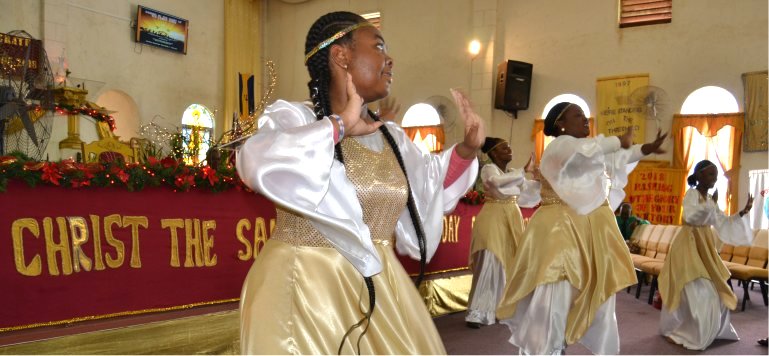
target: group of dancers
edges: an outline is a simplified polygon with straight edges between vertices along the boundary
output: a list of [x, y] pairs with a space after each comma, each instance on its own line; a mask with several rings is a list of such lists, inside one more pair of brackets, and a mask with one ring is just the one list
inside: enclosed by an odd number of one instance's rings
[[[659, 148], [666, 136], [658, 134], [654, 142], [630, 146], [631, 131], [622, 136], [589, 138], [588, 121], [579, 107], [570, 103], [561, 103], [554, 106], [545, 119], [545, 134], [555, 138], [545, 151], [539, 168], [516, 169], [507, 167], [512, 158], [508, 144], [499, 138], [488, 138], [483, 150], [492, 161], [482, 168], [481, 178], [491, 202], [483, 207], [476, 220], [470, 257], [473, 280], [466, 320], [468, 327], [474, 328], [499, 322], [508, 326], [512, 334], [509, 341], [526, 354], [559, 354], [568, 345], [579, 342], [595, 354], [618, 354], [620, 343], [614, 307], [616, 292], [637, 282], [629, 251], [610, 208], [620, 204], [628, 174], [642, 156], [663, 151]], [[685, 195], [683, 206], [684, 225], [674, 240], [659, 279], [660, 291], [664, 300], [660, 320], [660, 333], [672, 342], [694, 350], [705, 350], [716, 338], [738, 340], [737, 335], [730, 322], [729, 310], [736, 307], [736, 297], [728, 285], [729, 274], [715, 246], [718, 240], [735, 245], [750, 245], [753, 236], [746, 215], [752, 207], [752, 196], [740, 213], [727, 217], [717, 206], [717, 192], [709, 196], [718, 175], [716, 165], [706, 159], [696, 165], [687, 183], [692, 187]], [[541, 196], [541, 204], [523, 231], [520, 227], [521, 213], [516, 205], [529, 206], [536, 201]], [[524, 177], [523, 171], [530, 171], [531, 181]], [[712, 233], [711, 226], [715, 226], [718, 236]]]
[[[483, 122], [463, 92], [451, 90], [464, 123], [464, 140], [439, 154], [424, 154], [395, 122], [384, 122], [366, 106], [389, 95], [394, 65], [381, 32], [363, 17], [349, 12], [331, 12], [315, 20], [306, 37], [304, 62], [310, 75], [308, 86], [311, 102], [275, 101], [258, 120], [259, 130], [238, 150], [237, 171], [246, 185], [276, 203], [277, 220], [272, 237], [266, 243], [247, 276], [241, 294], [241, 353], [298, 354], [365, 353], [370, 354], [445, 354], [445, 348], [413, 282], [395, 256], [396, 251], [427, 264], [441, 240], [443, 215], [453, 210], [457, 202], [474, 183], [478, 172], [477, 156], [482, 149], [496, 162], [480, 169], [491, 198], [477, 218], [473, 244], [474, 289], [469, 322], [486, 325], [498, 319], [512, 330], [510, 341], [526, 353], [558, 353], [567, 345], [580, 341], [598, 354], [619, 353], [619, 340], [614, 309], [614, 293], [637, 282], [630, 257], [605, 196], [618, 196], [627, 179], [627, 165], [650, 153], [660, 153], [665, 136], [658, 133], [654, 142], [632, 146], [632, 130], [621, 136], [588, 138], [588, 122], [579, 106], [563, 102], [552, 108], [545, 121], [545, 134], [556, 137], [545, 151], [539, 166], [530, 163], [524, 170], [507, 170], [511, 152], [505, 140], [486, 138]], [[518, 205], [541, 205], [524, 231]], [[697, 227], [715, 219], [700, 213]], [[686, 288], [680, 291], [680, 306], [692, 292]], [[673, 341], [683, 327], [670, 324]], [[713, 208], [707, 199], [699, 205]]]

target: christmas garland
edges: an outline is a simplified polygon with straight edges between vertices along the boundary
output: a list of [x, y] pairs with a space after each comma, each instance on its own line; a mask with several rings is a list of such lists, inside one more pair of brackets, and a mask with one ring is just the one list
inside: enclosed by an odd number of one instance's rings
[[63, 115], [80, 115], [80, 114], [89, 116], [100, 122], [104, 122], [108, 123], [111, 131], [116, 131], [116, 124], [114, 119], [112, 116], [98, 112], [96, 109], [91, 108], [87, 106], [77, 107], [70, 105], [61, 104], [57, 104], [54, 109], [58, 114]]
[[216, 169], [209, 166], [198, 167], [186, 165], [183, 161], [170, 157], [159, 159], [150, 156], [145, 163], [125, 163], [120, 159], [109, 162], [93, 163], [80, 163], [69, 160], [63, 160], [59, 162], [42, 162], [30, 160], [20, 155], [0, 156], [0, 192], [5, 192], [9, 181], [13, 179], [25, 182], [31, 188], [39, 184], [77, 189], [101, 187], [123, 187], [130, 191], [140, 191], [146, 187], [169, 187], [176, 191], [189, 191], [197, 189], [219, 192], [234, 188], [240, 190], [249, 190], [241, 181], [234, 168], [229, 165], [222, 165]]
[[485, 201], [485, 194], [483, 191], [471, 190], [469, 192], [465, 194], [465, 196], [460, 199], [460, 201], [466, 204], [471, 205], [476, 205], [483, 204]]

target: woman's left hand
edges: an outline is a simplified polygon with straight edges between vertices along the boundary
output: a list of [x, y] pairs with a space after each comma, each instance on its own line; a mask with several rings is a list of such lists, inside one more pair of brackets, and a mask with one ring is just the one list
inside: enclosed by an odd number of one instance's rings
[[463, 159], [471, 159], [476, 157], [478, 151], [483, 144], [485, 137], [485, 131], [482, 118], [474, 111], [470, 102], [466, 95], [458, 90], [450, 89], [451, 93], [463, 119], [465, 128], [464, 135], [464, 140], [455, 147], [457, 152]]
[[538, 166], [536, 162], [535, 154], [536, 153], [532, 152], [529, 159], [527, 163], [524, 167], [524, 172], [533, 174], [537, 169], [538, 171]]

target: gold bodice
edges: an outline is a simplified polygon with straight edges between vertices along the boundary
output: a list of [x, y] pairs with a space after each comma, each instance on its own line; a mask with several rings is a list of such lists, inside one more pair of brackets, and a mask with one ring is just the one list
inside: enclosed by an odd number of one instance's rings
[[[389, 144], [385, 141], [381, 152], [377, 152], [370, 149], [351, 137], [346, 137], [341, 141], [345, 167], [347, 176], [356, 189], [358, 199], [362, 208], [364, 223], [369, 227], [372, 239], [375, 243], [388, 244], [393, 244], [395, 224], [406, 205], [408, 197], [406, 179]], [[328, 240], [319, 232], [315, 229], [307, 219], [290, 211], [277, 207], [277, 220], [272, 239], [300, 246], [325, 247], [332, 247]], [[381, 133], [377, 131], [374, 135], [384, 140]]]
[[541, 203], [543, 206], [547, 205], [564, 204], [557, 194], [553, 189], [549, 182], [542, 176], [540, 171], [537, 169], [534, 173], [534, 178], [539, 181], [541, 185], [540, 189]]

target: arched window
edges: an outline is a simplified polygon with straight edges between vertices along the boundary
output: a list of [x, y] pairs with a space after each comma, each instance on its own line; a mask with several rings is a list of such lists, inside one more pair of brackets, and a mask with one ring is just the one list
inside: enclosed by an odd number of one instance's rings
[[743, 114], [739, 112], [738, 102], [730, 92], [722, 88], [714, 86], [706, 86], [693, 91], [684, 102], [681, 108], [681, 114], [674, 117], [673, 131], [675, 142], [674, 159], [677, 167], [688, 170], [687, 176], [693, 173], [693, 169], [697, 162], [706, 159], [714, 163], [718, 170], [719, 176], [715, 188], [719, 192], [718, 201], [719, 207], [727, 213], [732, 212], [738, 197], [733, 194], [738, 191], [739, 147], [742, 135], [743, 121]]
[[213, 138], [214, 118], [213, 114], [205, 106], [198, 104], [191, 104], [184, 112], [182, 118], [182, 132], [184, 159], [185, 163], [193, 165], [198, 164], [204, 160]]
[[546, 105], [539, 119], [535, 121], [532, 133], [532, 139], [535, 143], [535, 154], [537, 162], [539, 162], [546, 146], [555, 138], [549, 136], [545, 136], [543, 132], [544, 128], [544, 120], [551, 108], [560, 102], [570, 102], [579, 106], [584, 112], [585, 116], [589, 118], [591, 136], [594, 136], [595, 132], [594, 120], [591, 116], [590, 110], [585, 100], [574, 94], [561, 94], [551, 99]]
[[444, 143], [444, 133], [439, 114], [433, 106], [423, 103], [413, 104], [406, 112], [401, 125], [409, 138], [425, 153], [432, 152], [440, 152]]
[[738, 103], [734, 96], [728, 91], [722, 88], [715, 86], [706, 86], [693, 91], [686, 99], [682, 105], [680, 113], [684, 115], [701, 114], [735, 113], [739, 111]]

